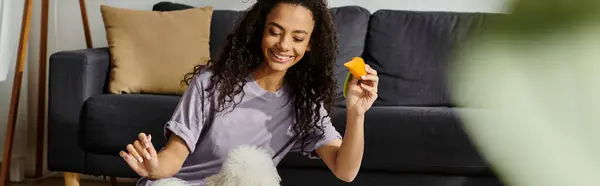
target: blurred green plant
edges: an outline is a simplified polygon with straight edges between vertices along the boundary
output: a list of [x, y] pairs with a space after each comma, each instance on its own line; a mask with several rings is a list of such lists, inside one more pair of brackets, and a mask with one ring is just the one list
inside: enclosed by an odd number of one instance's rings
[[463, 109], [459, 110], [464, 120], [465, 129], [493, 169], [507, 185], [528, 186], [600, 186], [600, 31], [600, 0], [521, 0], [513, 2], [512, 11], [507, 15], [493, 15], [486, 19], [483, 29], [466, 42], [456, 54], [456, 60], [451, 64], [449, 81], [452, 97]]

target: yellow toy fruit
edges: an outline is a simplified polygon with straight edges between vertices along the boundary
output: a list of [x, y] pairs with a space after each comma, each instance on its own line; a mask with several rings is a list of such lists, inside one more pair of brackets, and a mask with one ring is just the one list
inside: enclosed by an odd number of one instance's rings
[[358, 79], [361, 79], [362, 76], [366, 76], [367, 74], [366, 70], [365, 69], [366, 65], [364, 61], [361, 57], [353, 57], [352, 60], [344, 64], [345, 67], [347, 67], [354, 77]]

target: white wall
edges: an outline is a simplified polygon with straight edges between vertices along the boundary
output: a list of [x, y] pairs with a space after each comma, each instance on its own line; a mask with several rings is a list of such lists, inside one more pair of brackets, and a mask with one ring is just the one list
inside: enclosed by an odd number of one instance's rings
[[[3, 4], [0, 37], [0, 76], [3, 70], [5, 73], [5, 81], [0, 81], [0, 155], [2, 155], [4, 146], [7, 118], [8, 118], [10, 101], [14, 76], [14, 70], [16, 63], [21, 24], [23, 5], [23, 1], [4, 0]], [[17, 125], [15, 131], [14, 147], [13, 152], [13, 157], [24, 156], [27, 143], [27, 136], [26, 132], [27, 126], [26, 122], [28, 106], [28, 89], [27, 84], [28, 78], [28, 74], [26, 71], [23, 76], [23, 85], [21, 91], [20, 102], [18, 114]]]
[[[396, 0], [392, 1], [386, 0], [330, 0], [330, 6], [334, 7], [348, 5], [358, 5], [364, 7], [373, 12], [379, 9], [394, 9], [411, 10], [434, 11], [456, 11], [479, 12], [504, 12], [506, 8], [505, 4], [507, 0], [406, 0]], [[81, 19], [78, 7], [78, 0], [61, 0], [57, 10], [58, 11], [56, 24], [57, 30], [56, 40], [60, 41], [60, 45], [55, 46], [57, 50], [64, 50], [84, 48], [85, 44]], [[95, 47], [107, 46], [103, 24], [99, 6], [103, 4], [126, 8], [151, 10], [152, 5], [163, 0], [94, 0], [87, 2], [88, 13], [93, 41]], [[216, 9], [229, 9], [242, 10], [247, 8], [256, 0], [167, 0], [167, 1], [183, 3], [195, 6], [211, 5]]]
[[[9, 64], [7, 60], [1, 60], [0, 58], [0, 82], [1, 82], [7, 79], [6, 78], [8, 72], [8, 68]], [[3, 1], [5, 0], [0, 0], [0, 52], [2, 48], [1, 44], [2, 38], [2, 19], [3, 15], [2, 15], [4, 11], [3, 10]]]
[[[373, 12], [379, 9], [389, 9], [435, 11], [497, 12], [505, 12], [507, 0], [396, 0], [392, 1], [384, 0], [330, 0], [330, 6], [358, 5], [364, 7]], [[34, 139], [37, 97], [37, 78], [40, 25], [40, 0], [35, 0], [31, 24], [28, 65], [27, 70], [32, 72], [24, 75], [23, 97], [28, 98], [23, 100], [21, 110], [28, 111], [28, 128], [21, 126], [21, 135], [15, 140], [21, 145], [27, 144], [28, 148], [19, 150], [27, 153], [27, 172], [31, 173], [33, 166]], [[50, 2], [49, 28], [48, 39], [48, 56], [56, 51], [72, 50], [85, 48], [85, 42], [79, 8], [78, 0], [55, 0]], [[163, 0], [87, 0], [87, 7], [94, 47], [100, 47], [107, 46], [103, 24], [99, 6], [103, 4], [126, 8], [150, 10], [152, 5]], [[9, 11], [3, 11], [2, 35], [11, 35], [2, 38], [2, 50], [1, 61], [8, 60], [12, 65], [16, 58], [16, 46], [20, 24], [20, 19], [23, 1], [5, 0], [5, 7], [11, 7]], [[215, 9], [225, 9], [244, 10], [256, 1], [254, 0], [165, 0], [164, 1], [178, 2], [196, 6], [212, 5]], [[8, 113], [9, 96], [11, 84], [5, 82], [0, 84], [0, 118], [5, 118]], [[0, 145], [4, 143], [4, 132], [6, 125], [4, 120], [0, 120]], [[12, 82], [12, 73], [14, 66], [9, 66], [8, 82]], [[32, 137], [24, 138], [24, 129]], [[9, 43], [3, 38], [10, 38]]]
[[[8, 72], [9, 64], [7, 60], [4, 60], [0, 59], [0, 82], [1, 82], [7, 79], [6, 78]], [[0, 52], [2, 48], [1, 40], [2, 42], [2, 22], [3, 12], [6, 12], [4, 11], [3, 10], [3, 1], [5, 0], [0, 0]]]
[[[12, 156], [14, 158], [25, 158], [28, 174], [31, 174], [33, 170], [33, 162], [35, 146], [35, 119], [29, 119], [36, 117], [37, 92], [37, 60], [37, 49], [33, 50], [30, 49], [39, 47], [39, 39], [40, 1], [34, 0], [34, 5], [31, 17], [30, 34], [29, 38], [27, 55], [25, 61], [17, 123], [15, 130], [14, 146]], [[0, 34], [0, 72], [6, 71], [5, 81], [0, 81], [0, 155], [4, 154], [3, 150], [4, 146], [7, 120], [9, 112], [9, 108], [16, 63], [17, 55], [23, 11], [24, 0], [3, 0], [1, 27]]]

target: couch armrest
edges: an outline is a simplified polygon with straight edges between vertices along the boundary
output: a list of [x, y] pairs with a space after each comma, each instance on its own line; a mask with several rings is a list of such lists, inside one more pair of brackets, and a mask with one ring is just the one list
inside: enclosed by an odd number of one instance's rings
[[85, 152], [80, 148], [78, 133], [80, 112], [83, 104], [89, 97], [101, 94], [105, 92], [107, 79], [109, 70], [110, 54], [108, 48], [96, 48], [92, 49], [87, 49], [59, 52], [51, 55], [49, 62], [48, 109], [48, 168], [52, 171], [61, 171], [84, 172], [85, 166], [84, 160]]

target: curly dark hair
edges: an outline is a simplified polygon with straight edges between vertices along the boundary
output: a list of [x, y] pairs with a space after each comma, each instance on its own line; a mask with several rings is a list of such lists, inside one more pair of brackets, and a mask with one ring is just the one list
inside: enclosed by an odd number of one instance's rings
[[186, 74], [183, 82], [188, 86], [194, 75], [205, 69], [211, 70], [213, 74], [211, 78], [211, 84], [206, 89], [211, 97], [216, 89], [218, 92], [217, 103], [216, 107], [218, 112], [222, 111], [227, 107], [236, 105], [235, 96], [243, 92], [243, 87], [247, 82], [245, 78], [264, 61], [264, 57], [260, 46], [266, 19], [271, 9], [280, 3], [288, 3], [302, 6], [311, 11], [315, 25], [310, 41], [311, 50], [306, 52], [302, 59], [288, 70], [284, 78], [284, 82], [290, 85], [290, 91], [295, 114], [294, 132], [302, 139], [302, 151], [311, 133], [322, 137], [324, 133], [323, 125], [317, 125], [317, 121], [322, 121], [325, 116], [321, 116], [320, 111], [322, 104], [329, 113], [333, 112], [333, 100], [336, 96], [333, 66], [338, 50], [338, 39], [330, 11], [325, 0], [259, 0], [247, 10], [232, 34], [228, 36], [226, 45], [216, 59], [210, 61], [205, 65], [197, 65], [192, 72]]

